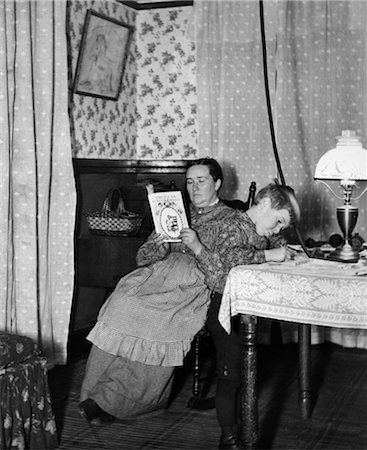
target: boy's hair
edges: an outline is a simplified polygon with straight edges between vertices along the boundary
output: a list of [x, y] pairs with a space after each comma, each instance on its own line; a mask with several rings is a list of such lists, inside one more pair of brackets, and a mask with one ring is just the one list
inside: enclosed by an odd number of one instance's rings
[[210, 174], [215, 182], [219, 179], [223, 182], [223, 173], [220, 165], [215, 159], [207, 157], [203, 158], [201, 158], [196, 160], [190, 161], [187, 167], [188, 168], [189, 168], [196, 165], [204, 165], [208, 167]]
[[293, 225], [300, 221], [300, 211], [299, 207], [294, 191], [291, 187], [277, 184], [269, 184], [260, 190], [255, 197], [254, 202], [255, 205], [258, 204], [261, 199], [266, 197], [270, 199], [272, 208], [278, 210], [284, 209], [288, 210], [290, 217], [290, 224]]

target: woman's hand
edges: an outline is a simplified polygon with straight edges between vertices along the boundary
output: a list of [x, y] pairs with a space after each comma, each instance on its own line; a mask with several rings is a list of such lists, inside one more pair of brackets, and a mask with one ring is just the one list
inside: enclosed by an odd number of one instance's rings
[[155, 232], [156, 231], [152, 232], [147, 241], [148, 242], [153, 244], [157, 246], [158, 247], [162, 247], [166, 250], [170, 249], [169, 248], [169, 243], [164, 241], [164, 239], [162, 235], [157, 233]]
[[290, 248], [286, 246], [283, 246], [276, 248], [263, 251], [265, 252], [265, 257], [266, 261], [281, 262], [290, 260], [294, 258], [295, 252], [295, 251]]
[[195, 255], [199, 254], [202, 248], [202, 245], [195, 231], [189, 228], [183, 228], [181, 231], [181, 235], [182, 243], [186, 245], [190, 250], [192, 250]]

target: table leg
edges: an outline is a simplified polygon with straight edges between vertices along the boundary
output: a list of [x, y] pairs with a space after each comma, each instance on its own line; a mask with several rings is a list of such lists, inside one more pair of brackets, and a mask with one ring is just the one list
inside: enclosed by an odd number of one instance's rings
[[241, 412], [242, 438], [245, 449], [253, 449], [257, 447], [258, 435], [258, 410], [257, 387], [257, 317], [248, 315], [241, 314], [240, 319], [242, 346], [242, 367]]
[[302, 419], [308, 419], [311, 414], [311, 390], [310, 386], [311, 372], [311, 368], [310, 347], [311, 343], [310, 334], [311, 326], [306, 324], [299, 324], [298, 329], [299, 362], [299, 402]]

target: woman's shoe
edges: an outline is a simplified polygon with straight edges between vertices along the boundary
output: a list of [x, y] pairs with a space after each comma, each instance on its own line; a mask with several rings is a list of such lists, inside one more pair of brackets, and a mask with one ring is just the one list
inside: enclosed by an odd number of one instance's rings
[[112, 423], [115, 419], [115, 417], [102, 410], [96, 402], [92, 399], [88, 398], [79, 404], [79, 411], [82, 417], [83, 417], [89, 422], [93, 424], [102, 425]]

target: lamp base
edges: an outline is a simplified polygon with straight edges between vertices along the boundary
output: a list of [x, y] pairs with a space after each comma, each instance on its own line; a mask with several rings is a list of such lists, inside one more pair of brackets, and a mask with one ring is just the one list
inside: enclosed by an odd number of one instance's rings
[[359, 253], [358, 251], [353, 249], [349, 243], [345, 243], [342, 247], [338, 248], [332, 252], [327, 256], [327, 259], [335, 261], [337, 261], [345, 263], [354, 263], [358, 262], [359, 258]]

